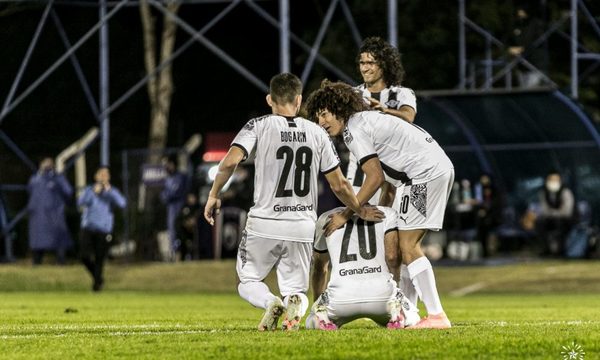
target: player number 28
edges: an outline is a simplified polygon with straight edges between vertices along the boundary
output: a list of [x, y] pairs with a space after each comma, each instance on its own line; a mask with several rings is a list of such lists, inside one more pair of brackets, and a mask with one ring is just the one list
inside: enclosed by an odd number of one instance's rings
[[[276, 151], [276, 159], [285, 159], [284, 166], [277, 186], [276, 197], [291, 197], [293, 193], [297, 196], [302, 197], [307, 195], [310, 190], [310, 175], [312, 159], [312, 150], [308, 147], [304, 146], [297, 148], [295, 155], [293, 149], [288, 146], [282, 146]], [[294, 165], [294, 169], [293, 190], [285, 188], [289, 175], [292, 169], [292, 165]]]

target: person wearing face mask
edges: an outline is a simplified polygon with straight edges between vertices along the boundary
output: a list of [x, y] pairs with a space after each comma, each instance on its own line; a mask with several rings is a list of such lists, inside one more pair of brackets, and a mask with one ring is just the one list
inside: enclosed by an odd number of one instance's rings
[[27, 207], [29, 219], [29, 245], [32, 252], [32, 259], [34, 266], [42, 263], [44, 253], [48, 251], [55, 251], [58, 264], [64, 264], [67, 250], [73, 245], [72, 239], [65, 220], [65, 206], [73, 194], [73, 189], [65, 177], [54, 170], [54, 159], [47, 157], [40, 162], [38, 172], [31, 177], [27, 187], [29, 195], [29, 199]]
[[564, 252], [564, 245], [566, 236], [573, 224], [574, 220], [574, 197], [572, 191], [565, 186], [562, 180], [560, 173], [556, 171], [551, 171], [546, 177], [544, 188], [539, 193], [539, 200], [540, 208], [538, 217], [536, 221], [536, 230], [545, 254], [562, 256]]

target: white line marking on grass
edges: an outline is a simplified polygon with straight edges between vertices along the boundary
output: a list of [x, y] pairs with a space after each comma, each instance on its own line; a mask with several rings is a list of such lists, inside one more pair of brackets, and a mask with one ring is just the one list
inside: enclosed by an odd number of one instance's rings
[[484, 288], [488, 285], [486, 282], [478, 282], [455, 290], [451, 292], [450, 293], [451, 296], [460, 297], [476, 292]]
[[137, 332], [133, 331], [129, 332], [125, 331], [113, 332], [109, 333], [109, 335], [114, 336], [125, 336], [148, 335], [167, 335], [190, 334], [196, 334], [209, 333], [213, 333], [213, 331], [205, 330], [173, 330], [171, 331], [145, 331]]
[[486, 322], [483, 324], [490, 326], [497, 326], [501, 327], [512, 326], [516, 327], [521, 326], [547, 326], [564, 325], [575, 326], [592, 325], [599, 324], [600, 321], [586, 320], [588, 321], [576, 320], [571, 320], [569, 321], [544, 321], [522, 322], [493, 321]]

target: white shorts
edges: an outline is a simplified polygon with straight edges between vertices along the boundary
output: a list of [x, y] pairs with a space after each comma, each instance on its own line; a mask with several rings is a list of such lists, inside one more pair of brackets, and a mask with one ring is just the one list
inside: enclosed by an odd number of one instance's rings
[[401, 197], [394, 204], [394, 209], [399, 213], [398, 222], [398, 226], [399, 230], [427, 229], [436, 231], [441, 229], [443, 223], [445, 211], [454, 180], [454, 170], [450, 169], [444, 174], [428, 182], [420, 184], [404, 186], [401, 193], [399, 191], [396, 197]]
[[[389, 299], [382, 300], [347, 302], [336, 302], [335, 299], [330, 298], [327, 289], [315, 302], [325, 306], [327, 310], [327, 314], [330, 320], [339, 328], [345, 324], [360, 318], [368, 318], [374, 321], [381, 326], [386, 326], [390, 319], [390, 315], [387, 306], [387, 302], [397, 296], [397, 289], [390, 293]], [[312, 311], [309, 317], [314, 316]], [[309, 324], [311, 320], [307, 320], [306, 323]]]
[[306, 293], [309, 287], [309, 276], [312, 252], [312, 243], [269, 239], [249, 234], [244, 229], [239, 246], [236, 265], [238, 277], [242, 283], [263, 281], [270, 271], [275, 267], [280, 292], [283, 297], [296, 293]]

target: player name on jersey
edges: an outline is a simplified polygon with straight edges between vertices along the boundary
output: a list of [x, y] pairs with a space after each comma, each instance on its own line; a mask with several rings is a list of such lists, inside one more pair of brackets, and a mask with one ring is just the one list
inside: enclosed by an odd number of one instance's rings
[[306, 142], [306, 134], [305, 132], [285, 131], [281, 131], [281, 142]]
[[381, 273], [382, 271], [382, 266], [374, 267], [365, 266], [361, 268], [347, 269], [340, 269], [339, 272], [340, 277], [341, 276], [354, 275], [366, 274], [375, 273]]

